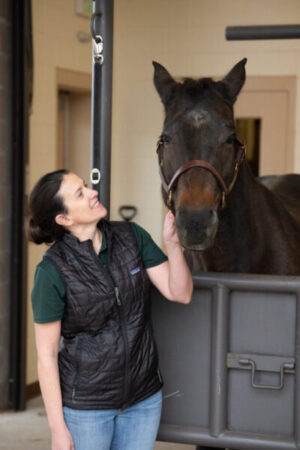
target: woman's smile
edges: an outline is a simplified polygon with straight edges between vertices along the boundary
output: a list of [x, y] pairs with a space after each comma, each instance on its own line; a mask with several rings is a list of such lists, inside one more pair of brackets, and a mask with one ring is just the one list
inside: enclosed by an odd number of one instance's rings
[[72, 227], [77, 226], [95, 224], [107, 215], [107, 211], [98, 198], [98, 191], [89, 188], [82, 179], [73, 173], [65, 175], [59, 192], [67, 209], [66, 217], [72, 222], [68, 222]]

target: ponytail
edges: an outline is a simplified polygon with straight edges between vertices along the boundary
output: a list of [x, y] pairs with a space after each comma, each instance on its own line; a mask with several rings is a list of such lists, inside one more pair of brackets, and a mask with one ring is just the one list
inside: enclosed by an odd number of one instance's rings
[[49, 244], [56, 241], [61, 240], [66, 231], [62, 226], [56, 223], [55, 218], [58, 214], [65, 214], [67, 211], [62, 198], [58, 193], [64, 176], [70, 172], [64, 169], [63, 169], [45, 174], [36, 184], [33, 189], [29, 198], [29, 211], [27, 218], [26, 228], [28, 239], [37, 244], [45, 243]]

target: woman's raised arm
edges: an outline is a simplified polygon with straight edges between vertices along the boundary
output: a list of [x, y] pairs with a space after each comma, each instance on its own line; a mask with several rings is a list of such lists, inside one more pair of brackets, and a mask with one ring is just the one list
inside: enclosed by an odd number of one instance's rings
[[168, 261], [146, 270], [151, 281], [167, 299], [184, 303], [189, 303], [191, 300], [193, 289], [193, 284], [189, 268], [186, 263], [180, 243], [176, 232], [174, 215], [170, 212], [168, 212], [165, 219], [163, 235], [165, 246], [168, 256]]

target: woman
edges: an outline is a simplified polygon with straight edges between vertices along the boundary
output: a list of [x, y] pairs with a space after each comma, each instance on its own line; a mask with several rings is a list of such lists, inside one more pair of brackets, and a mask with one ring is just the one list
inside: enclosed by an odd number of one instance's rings
[[37, 266], [32, 294], [38, 361], [38, 375], [52, 437], [52, 450], [148, 450], [153, 449], [160, 418], [162, 382], [158, 367], [158, 360], [151, 326], [149, 292], [149, 279], [168, 300], [190, 303], [192, 292], [192, 282], [175, 229], [173, 215], [168, 213], [165, 220], [163, 236], [168, 259], [154, 243], [149, 234], [135, 224], [105, 221], [106, 209], [98, 200], [98, 192], [88, 188], [78, 176], [63, 169], [44, 175], [35, 185], [29, 200], [28, 235], [34, 243], [54, 243], [46, 252], [41, 263]]

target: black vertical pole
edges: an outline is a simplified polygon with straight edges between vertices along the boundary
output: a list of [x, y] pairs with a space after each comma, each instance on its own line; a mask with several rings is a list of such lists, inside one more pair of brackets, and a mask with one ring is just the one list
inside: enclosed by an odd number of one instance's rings
[[[92, 93], [92, 107], [91, 154], [91, 169], [100, 169], [101, 175], [101, 183], [97, 183], [93, 184], [94, 188], [98, 190], [100, 200], [108, 210], [109, 217], [110, 203], [111, 139], [111, 122], [112, 100], [112, 69], [113, 47], [113, 0], [93, 0], [93, 15], [91, 21], [91, 28], [93, 43]], [[95, 53], [95, 48], [103, 43], [103, 50], [98, 57]]]
[[11, 246], [11, 306], [10, 313], [11, 317], [10, 326], [10, 372], [9, 376], [10, 386], [10, 402], [15, 410], [24, 410], [26, 400], [25, 383], [26, 373], [26, 324], [27, 320], [26, 313], [27, 283], [27, 247], [24, 230], [25, 202], [25, 168], [28, 160], [29, 130], [29, 115], [32, 92], [32, 72], [33, 63], [31, 17], [31, 0], [15, 0], [12, 4], [12, 87], [13, 94], [12, 103], [12, 197]]

